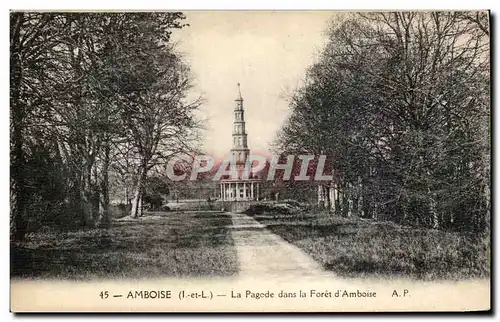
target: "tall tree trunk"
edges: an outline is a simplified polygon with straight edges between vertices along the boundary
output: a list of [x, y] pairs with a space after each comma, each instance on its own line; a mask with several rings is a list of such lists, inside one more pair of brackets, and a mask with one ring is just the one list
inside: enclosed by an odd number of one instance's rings
[[109, 138], [106, 138], [104, 144], [104, 154], [103, 163], [101, 171], [100, 191], [99, 196], [99, 226], [106, 226], [110, 224], [111, 220], [109, 212], [109, 179], [108, 175], [109, 167], [109, 159], [110, 149]]
[[347, 190], [347, 217], [351, 217], [353, 213], [354, 207], [353, 191], [353, 187], [352, 184], [348, 183], [346, 184]]
[[[74, 170], [72, 178], [72, 186], [70, 198], [70, 204], [69, 208], [73, 213], [75, 219], [79, 219], [83, 220], [82, 210], [82, 201], [81, 190], [83, 174], [83, 170], [79, 167]], [[84, 226], [83, 221], [79, 225]]]
[[[439, 227], [439, 219], [437, 211], [436, 196], [436, 194], [432, 192], [430, 187], [428, 184], [427, 189], [427, 194], [429, 203], [429, 207], [431, 223], [431, 227], [434, 229], [438, 229]], [[426, 173], [429, 178], [431, 175], [430, 171], [427, 169]]]
[[10, 195], [11, 217], [11, 223], [10, 227], [11, 233], [11, 238], [15, 240], [23, 240], [27, 231], [26, 205], [25, 166], [25, 160], [23, 148], [23, 129], [25, 114], [25, 108], [20, 101], [20, 96], [22, 73], [20, 46], [20, 37], [18, 32], [11, 33], [14, 29], [19, 29], [23, 19], [23, 13], [11, 13], [11, 18], [10, 73], [10, 102], [11, 124], [11, 150], [10, 155], [11, 161], [11, 190]]
[[12, 137], [11, 160], [11, 196], [10, 200], [11, 206], [11, 231], [12, 237], [16, 240], [23, 240], [25, 236], [27, 228], [27, 220], [25, 210], [26, 203], [25, 168], [23, 145], [22, 124], [24, 116], [22, 107], [17, 106], [14, 103], [12, 113], [12, 125], [13, 129], [11, 139]]
[[134, 198], [132, 203], [132, 207], [130, 215], [133, 218], [137, 218], [141, 216], [142, 216], [142, 201], [143, 187], [146, 176], [146, 166], [142, 165], [141, 165], [139, 169], [139, 173], [137, 177], [137, 181], [134, 194]]
[[491, 185], [490, 154], [491, 150], [488, 146], [488, 153], [482, 153], [482, 171], [481, 175], [482, 179], [482, 189], [481, 193], [483, 194], [485, 210], [484, 208], [484, 228], [485, 232], [489, 233], [491, 229]]
[[129, 192], [128, 183], [125, 183], [125, 203], [127, 207], [130, 204], [129, 199]]
[[351, 216], [350, 215], [350, 209], [351, 205], [349, 192], [349, 188], [348, 184], [344, 184], [343, 186], [342, 201], [342, 216], [345, 217]]
[[432, 192], [431, 194], [430, 188], [428, 188], [429, 208], [431, 222], [431, 226], [434, 230], [439, 228], [439, 217], [436, 208], [437, 207], [436, 202], [435, 196]]
[[365, 216], [364, 203], [363, 198], [365, 190], [364, 187], [361, 177], [358, 177], [358, 185], [357, 189], [358, 193], [357, 202], [356, 209], [357, 207], [358, 216], [363, 217]]
[[318, 187], [318, 206], [322, 209], [328, 209], [327, 204], [326, 189], [325, 185], [321, 184], [319, 184]]
[[144, 215], [143, 210], [143, 201], [144, 193], [144, 189], [141, 189], [141, 193], [139, 198], [138, 207], [138, 216], [141, 217]]
[[325, 195], [326, 205], [326, 209], [329, 211], [327, 212], [331, 212], [331, 205], [330, 188], [331, 190], [330, 186], [324, 185]]
[[81, 181], [81, 188], [80, 192], [82, 205], [82, 222], [83, 226], [87, 227], [91, 227], [93, 223], [93, 216], [92, 193], [92, 187], [91, 174], [92, 166], [88, 159], [84, 168], [83, 177]]
[[491, 229], [491, 211], [490, 192], [490, 187], [489, 183], [484, 185], [483, 194], [484, 192], [485, 204], [485, 208], [484, 225], [485, 223], [484, 228], [487, 233], [489, 233]]
[[332, 211], [335, 215], [336, 214], [338, 206], [337, 207], [337, 202], [338, 188], [336, 183], [334, 183], [332, 189], [331, 187], [332, 195], [331, 201], [332, 207]]
[[339, 216], [343, 216], [343, 210], [344, 204], [343, 206], [344, 192], [343, 187], [339, 184], [336, 186], [338, 187], [337, 194], [337, 213]]
[[[89, 147], [87, 143], [88, 131], [84, 123], [78, 123], [74, 129], [75, 140], [77, 143], [77, 150], [79, 156], [83, 162], [83, 169], [80, 181], [81, 222], [83, 227], [90, 227], [93, 223], [93, 206], [92, 202], [93, 198], [92, 191], [92, 170], [93, 162], [90, 157], [89, 152]], [[70, 27], [75, 31], [73, 40], [76, 45], [70, 44], [69, 47], [71, 54], [71, 64], [75, 78], [78, 79], [75, 90], [72, 95], [76, 111], [77, 120], [84, 120], [88, 117], [83, 102], [83, 80], [81, 77], [83, 73], [81, 64], [82, 60], [82, 39], [81, 35], [82, 27], [80, 23], [81, 17], [77, 15], [73, 20]]]

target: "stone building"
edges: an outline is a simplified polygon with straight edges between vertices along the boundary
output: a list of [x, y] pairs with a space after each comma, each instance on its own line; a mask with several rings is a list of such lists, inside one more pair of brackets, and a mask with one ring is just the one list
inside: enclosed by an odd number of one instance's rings
[[[220, 180], [219, 184], [220, 196], [220, 200], [225, 201], [242, 201], [259, 200], [259, 187], [260, 180], [252, 173], [245, 174], [245, 168], [250, 152], [247, 142], [247, 135], [245, 127], [245, 119], [243, 101], [240, 89], [240, 85], [238, 82], [238, 91], [234, 109], [234, 123], [232, 136], [233, 140], [233, 146], [231, 150], [231, 156], [236, 164], [237, 176], [230, 176], [229, 178]], [[247, 170], [251, 167], [247, 166]]]

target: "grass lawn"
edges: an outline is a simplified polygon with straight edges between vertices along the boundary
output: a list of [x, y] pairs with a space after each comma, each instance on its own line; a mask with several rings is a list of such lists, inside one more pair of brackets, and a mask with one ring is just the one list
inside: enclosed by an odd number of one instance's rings
[[181, 213], [169, 212], [171, 213], [149, 213], [138, 220], [122, 220], [114, 221], [110, 229], [89, 229], [72, 232], [35, 234], [25, 242], [11, 245], [11, 276], [27, 278], [49, 278], [82, 280], [96, 278], [151, 278], [174, 277], [229, 276], [237, 273], [237, 257], [229, 229], [225, 227], [231, 224], [231, 219], [227, 214], [213, 212]]
[[405, 277], [428, 280], [437, 279], [457, 279], [490, 277], [490, 248], [489, 237], [476, 237], [468, 233], [447, 232], [436, 230], [403, 227], [390, 222], [380, 222], [355, 218], [345, 218], [324, 214], [307, 215], [301, 214], [278, 215], [262, 213], [253, 217], [269, 227], [267, 228], [305, 251], [325, 268], [345, 277], [375, 276], [394, 277]]

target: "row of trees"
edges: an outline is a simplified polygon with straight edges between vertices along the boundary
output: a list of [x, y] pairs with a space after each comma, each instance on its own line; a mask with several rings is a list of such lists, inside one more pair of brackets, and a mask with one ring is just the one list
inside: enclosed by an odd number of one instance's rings
[[187, 102], [186, 95], [191, 86], [189, 70], [169, 40], [173, 29], [184, 27], [182, 13], [58, 13], [12, 12], [10, 16], [10, 41], [11, 187], [11, 230], [13, 239], [22, 240], [26, 233], [44, 225], [69, 226], [85, 226], [106, 225], [109, 221], [109, 174], [111, 173], [133, 187], [132, 217], [139, 217], [145, 181], [150, 171], [173, 156], [192, 151], [197, 141], [199, 125], [194, 115], [201, 101]]
[[436, 228], [452, 228], [482, 230], [489, 226], [490, 206], [490, 99], [489, 18], [487, 12], [412, 12], [394, 13], [393, 12], [348, 14], [332, 22], [328, 32], [328, 42], [319, 59], [308, 71], [304, 85], [295, 92], [290, 101], [291, 115], [279, 133], [276, 144], [279, 153], [306, 153], [327, 155], [334, 179], [321, 185], [327, 207], [342, 215], [356, 214], [364, 217], [389, 219], [406, 224]]

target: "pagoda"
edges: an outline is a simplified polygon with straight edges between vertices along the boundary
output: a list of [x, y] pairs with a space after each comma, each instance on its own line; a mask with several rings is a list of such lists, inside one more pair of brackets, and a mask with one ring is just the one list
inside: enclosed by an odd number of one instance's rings
[[245, 127], [245, 119], [242, 94], [241, 96], [240, 84], [238, 82], [238, 92], [235, 100], [233, 129], [232, 138], [233, 143], [230, 155], [236, 166], [236, 175], [229, 176], [229, 178], [221, 179], [219, 183], [220, 189], [220, 200], [225, 201], [250, 201], [259, 199], [259, 179], [255, 178], [251, 172], [245, 174], [245, 170], [250, 171], [251, 167], [247, 162], [249, 157], [250, 152], [247, 141], [247, 135]]

